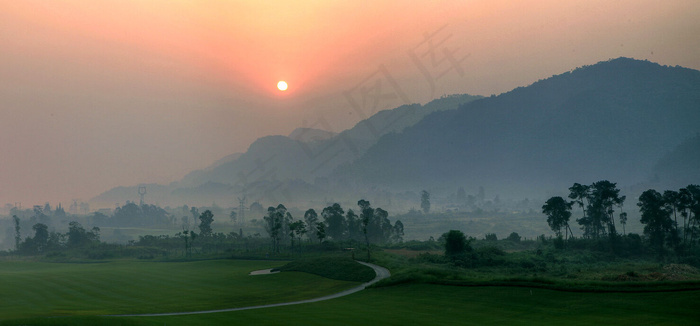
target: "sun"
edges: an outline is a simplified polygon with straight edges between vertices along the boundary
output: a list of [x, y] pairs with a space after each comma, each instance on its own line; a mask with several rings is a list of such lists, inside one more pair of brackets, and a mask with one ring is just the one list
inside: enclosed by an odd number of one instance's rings
[[284, 81], [279, 81], [277, 85], [277, 87], [280, 91], [284, 91], [287, 90], [288, 86], [286, 82]]

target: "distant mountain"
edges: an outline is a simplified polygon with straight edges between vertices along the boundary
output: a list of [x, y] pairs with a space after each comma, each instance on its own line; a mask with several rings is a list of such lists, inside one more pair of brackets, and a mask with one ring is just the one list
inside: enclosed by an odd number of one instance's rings
[[625, 58], [619, 58], [567, 72], [503, 94], [463, 104], [458, 110], [435, 112], [402, 132], [386, 134], [360, 158], [338, 169], [332, 179], [351, 181], [360, 187], [377, 186], [393, 189], [426, 189], [454, 191], [459, 187], [475, 189], [482, 185], [493, 193], [531, 197], [537, 194], [564, 193], [573, 182], [589, 183], [606, 178], [623, 186], [651, 180], [653, 166], [669, 151], [700, 130], [700, 71], [679, 67], [661, 66], [655, 63]]
[[234, 161], [240, 157], [243, 153], [235, 153], [226, 156], [220, 159], [215, 162], [209, 167], [203, 170], [206, 170], [204, 171], [210, 170], [226, 163]]
[[[123, 186], [113, 188], [95, 197], [90, 200], [91, 203], [99, 204], [96, 206], [114, 208], [116, 203], [118, 205], [123, 205], [128, 201], [139, 203], [140, 197], [138, 193], [139, 185], [125, 187]], [[140, 186], [145, 186], [147, 191], [145, 198], [147, 202], [152, 204], [159, 203], [167, 203], [170, 199], [172, 189], [169, 185], [149, 184], [143, 184]]]
[[346, 163], [358, 158], [384, 134], [398, 132], [416, 123], [430, 113], [455, 109], [460, 105], [481, 97], [466, 95], [454, 95], [435, 100], [423, 105], [416, 104], [406, 105], [390, 110], [381, 111], [369, 118], [360, 122], [352, 128], [335, 135], [321, 130], [309, 129], [297, 129], [289, 136], [269, 136], [260, 138], [253, 143], [245, 153], [235, 160], [216, 167], [210, 171], [189, 175], [179, 183], [181, 187], [193, 187], [212, 182], [222, 183], [240, 187], [264, 180], [271, 181], [301, 180], [312, 183], [316, 178], [325, 177], [341, 164]]
[[320, 141], [327, 140], [337, 135], [336, 133], [328, 131], [318, 129], [310, 128], [297, 128], [287, 137], [292, 139], [307, 143]]
[[[308, 128], [297, 128], [288, 136], [268, 136], [257, 139], [245, 153], [230, 155], [218, 161], [208, 168], [191, 172], [180, 181], [167, 186], [152, 186], [157, 193], [151, 196], [149, 191], [147, 198], [152, 197], [168, 203], [181, 202], [206, 202], [230, 200], [244, 191], [250, 195], [260, 197], [281, 196], [280, 191], [285, 198], [299, 198], [303, 196], [322, 196], [323, 192], [309, 184], [326, 177], [341, 164], [347, 163], [358, 158], [384, 134], [399, 132], [423, 119], [427, 115], [435, 112], [458, 109], [459, 105], [481, 98], [481, 96], [463, 95], [451, 95], [434, 100], [424, 105], [416, 104], [406, 105], [390, 110], [381, 111], [351, 128], [338, 134], [323, 130]], [[92, 202], [107, 203], [123, 202], [137, 197], [137, 186], [116, 188], [108, 191], [93, 199]]]

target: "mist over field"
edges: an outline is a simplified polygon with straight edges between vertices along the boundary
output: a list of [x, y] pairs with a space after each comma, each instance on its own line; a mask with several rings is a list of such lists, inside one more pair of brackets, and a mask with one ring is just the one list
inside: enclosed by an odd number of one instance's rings
[[[283, 204], [300, 215], [309, 208], [319, 210], [336, 202], [345, 207], [354, 207], [357, 199], [366, 199], [396, 216], [421, 209], [420, 191], [430, 192], [432, 213], [442, 212], [453, 216], [435, 226], [435, 234], [408, 224], [405, 239], [422, 239], [439, 236], [440, 229], [476, 223], [485, 216], [493, 219], [484, 225], [468, 225], [476, 237], [491, 232], [505, 238], [517, 226], [526, 237], [534, 237], [546, 232], [547, 226], [539, 216], [540, 207], [549, 196], [566, 194], [572, 184], [611, 180], [631, 199], [647, 189], [676, 189], [700, 181], [700, 168], [693, 163], [698, 154], [698, 134], [696, 121], [700, 121], [700, 72], [688, 68], [663, 66], [656, 63], [628, 58], [618, 58], [574, 69], [497, 96], [447, 95], [423, 104], [404, 105], [378, 112], [351, 128], [338, 133], [312, 127], [298, 128], [288, 135], [265, 136], [253, 142], [245, 152], [228, 155], [205, 169], [192, 171], [179, 180], [168, 184], [145, 184], [113, 188], [85, 202], [63, 206], [59, 219], [50, 217], [54, 208], [48, 203], [23, 212], [17, 207], [6, 205], [6, 215], [19, 213], [37, 222], [45, 215], [48, 225], [65, 228], [69, 215], [81, 215], [97, 227], [145, 226], [168, 229], [185, 223], [184, 216], [191, 215], [186, 206], [210, 208], [225, 221], [242, 211], [251, 220], [262, 220], [266, 207]], [[158, 213], [148, 220], [135, 223], [132, 216], [119, 217], [128, 203], [151, 204]], [[631, 228], [639, 232], [638, 211], [630, 206]], [[106, 238], [122, 242], [130, 238], [119, 231]], [[9, 248], [12, 239], [8, 230], [4, 243]]]

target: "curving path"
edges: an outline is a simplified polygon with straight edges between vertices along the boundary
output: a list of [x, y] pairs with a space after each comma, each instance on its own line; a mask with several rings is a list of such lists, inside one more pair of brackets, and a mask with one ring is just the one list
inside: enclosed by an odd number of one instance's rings
[[317, 298], [290, 302], [245, 307], [213, 310], [184, 312], [163, 313], [143, 314], [132, 314], [110, 315], [106, 315], [104, 316], [117, 317], [144, 317], [188, 315], [195, 314], [204, 314], [224, 312], [229, 312], [254, 309], [266, 308], [309, 303], [333, 299], [351, 294], [365, 289], [366, 287], [390, 276], [390, 272], [386, 268], [372, 264], [358, 261], [358, 263], [365, 265], [373, 269], [376, 275], [374, 279], [370, 281], [353, 288], [337, 293]]

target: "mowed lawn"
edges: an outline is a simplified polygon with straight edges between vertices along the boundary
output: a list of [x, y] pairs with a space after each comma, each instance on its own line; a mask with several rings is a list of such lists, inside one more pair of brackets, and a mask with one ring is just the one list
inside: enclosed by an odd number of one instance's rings
[[[697, 306], [700, 296], [700, 291], [643, 293], [579, 293], [517, 287], [465, 287], [423, 284], [410, 284], [389, 287], [369, 289], [349, 296], [327, 301], [308, 304], [216, 314], [163, 317], [148, 317], [128, 318], [124, 323], [138, 325], [225, 325], [246, 323], [252, 325], [483, 325], [696, 325], [700, 319], [700, 310]], [[116, 319], [102, 321], [116, 323]]]
[[157, 262], [128, 260], [99, 263], [60, 263], [9, 261], [0, 261], [0, 320], [32, 317], [150, 313], [208, 310], [257, 305], [311, 298], [342, 291], [359, 283], [337, 281], [301, 272], [288, 272], [269, 275], [249, 276], [250, 271], [282, 266], [286, 262], [264, 261], [214, 260], [185, 262]]
[[[0, 267], [2, 299], [0, 307], [0, 325], [221, 325], [240, 324], [263, 325], [499, 325], [590, 325], [594, 324], [657, 325], [694, 325], [700, 318], [698, 306], [700, 291], [641, 293], [580, 293], [518, 287], [466, 287], [424, 284], [408, 284], [370, 289], [337, 299], [315, 303], [223, 313], [152, 317], [97, 317], [98, 314], [206, 310], [296, 300], [338, 291], [356, 284], [329, 280], [305, 273], [291, 272], [260, 276], [248, 276], [248, 271], [280, 266], [281, 262], [216, 260], [179, 263], [165, 263], [130, 261], [95, 264], [68, 264], [22, 263]], [[7, 284], [8, 279], [14, 282], [36, 282], [25, 287]], [[45, 318], [45, 316], [68, 315], [60, 318]]]

